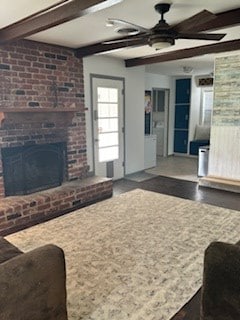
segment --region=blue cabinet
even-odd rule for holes
[[[175,114],[174,137],[174,152],[179,153],[188,153],[188,135],[189,125],[190,103],[191,81],[191,79],[176,79],[176,85],[175,108]]]
[[[183,105],[176,105],[175,108],[175,129],[184,129],[188,130],[189,124],[189,104]]]
[[[178,104],[190,103],[190,97],[191,83],[191,79],[189,78],[187,79],[177,79],[176,82],[176,90],[175,103]]]
[[[174,152],[181,153],[187,153],[188,147],[188,131],[186,130],[174,130]]]

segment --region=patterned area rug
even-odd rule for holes
[[[202,281],[202,266],[204,250],[212,240],[228,241],[233,243],[239,241],[240,229],[240,212],[221,208],[152,192],[137,189],[132,191],[87,207],[50,221],[11,235],[6,238],[21,249],[26,251],[48,243],[53,243],[63,248],[65,252],[67,269],[67,283],[69,320],[168,320],[184,305],[200,286]]]

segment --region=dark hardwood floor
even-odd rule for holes
[[[199,187],[196,182],[185,181],[161,176],[158,176],[142,182],[138,182],[122,179],[114,182],[113,187],[113,195],[115,196],[128,191],[138,188],[165,194],[208,204],[240,211],[240,194],[224,191],[203,187]],[[200,320],[200,314],[201,288],[192,298],[171,320]]]
[[[141,182],[137,182],[125,179],[118,180],[114,182],[113,187],[113,196],[138,188],[146,190],[165,194],[182,198],[209,204],[214,205],[221,207],[240,211],[240,195],[236,193],[204,187],[199,187],[198,183],[189,181],[159,176]]]

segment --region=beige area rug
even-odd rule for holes
[[[53,243],[63,248],[66,256],[68,304],[69,320],[168,320],[184,305],[200,286],[202,281],[202,270],[204,250],[212,240],[220,240],[234,243],[240,239],[240,212],[221,208],[152,192],[137,189],[132,191],[87,207],[50,221],[11,235],[6,238],[22,250],[27,251],[48,243]]]

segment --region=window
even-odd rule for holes
[[[207,88],[209,89],[202,89],[201,110],[201,123],[202,125],[211,126],[211,122],[213,105],[213,89]]]
[[[99,146],[98,153],[100,162],[111,161],[119,158],[119,123],[118,100],[118,89],[111,88],[97,87],[98,99],[97,103],[98,107],[98,134]]]
[[[157,89],[153,89],[153,111],[156,112],[164,112],[165,108],[165,91],[163,90]]]

